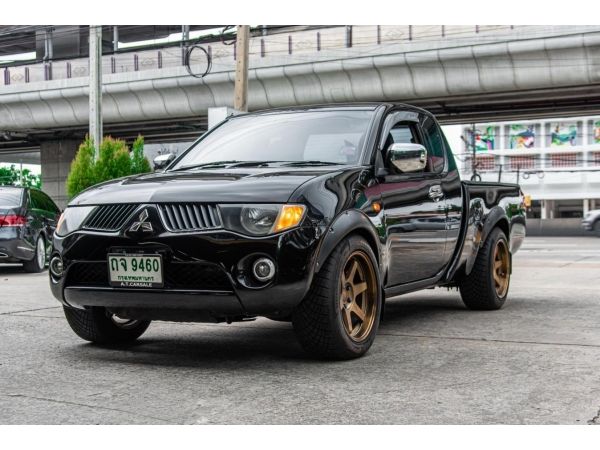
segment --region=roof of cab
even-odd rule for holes
[[[401,103],[377,102],[351,102],[347,103],[339,103],[323,104],[305,105],[285,107],[273,108],[254,111],[246,113],[238,114],[234,117],[252,115],[268,114],[280,112],[297,112],[304,111],[327,110],[333,111],[340,110],[348,110],[352,109],[359,110],[374,110],[380,107],[385,107],[386,109],[397,108],[402,108],[423,113],[428,115],[432,114],[423,109],[412,105]]]

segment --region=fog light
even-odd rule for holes
[[[275,273],[275,266],[272,260],[268,258],[263,257],[256,260],[253,264],[252,268],[254,276],[258,281],[264,282],[270,280],[274,277]]]
[[[51,259],[49,266],[50,272],[56,277],[61,277],[63,274],[63,263],[61,258],[57,256],[56,256]]]

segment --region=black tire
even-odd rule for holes
[[[100,307],[95,307],[83,310],[68,307],[64,307],[64,314],[72,330],[80,337],[85,340],[99,344],[118,344],[131,342],[135,340],[145,332],[151,321],[141,320],[131,321],[128,323],[119,325],[105,309]]]
[[[24,270],[29,273],[38,273],[42,272],[45,268],[46,262],[46,249],[45,240],[43,235],[39,235],[36,242],[36,246],[34,255],[31,261],[24,261],[23,266]],[[38,257],[38,252],[43,252],[43,262]]]
[[[382,293],[376,257],[368,243],[361,237],[353,235],[341,241],[315,276],[310,290],[306,297],[294,311],[292,317],[292,323],[297,337],[305,351],[318,358],[329,359],[350,359],[360,357],[366,353],[376,337],[382,306]],[[359,282],[356,286],[363,285],[359,277],[364,276],[364,290],[355,295],[346,290],[342,283],[354,282],[356,275]],[[353,321],[358,320],[354,329],[363,334],[352,337],[346,327],[344,320],[348,320],[352,331]],[[361,269],[355,269],[353,265],[349,271],[346,265],[360,260]],[[350,307],[350,303],[354,303],[363,316],[362,320],[353,311],[354,306]]]
[[[476,310],[496,310],[502,308],[505,303],[507,296],[510,282],[511,262],[508,241],[504,232],[498,228],[494,228],[490,233],[484,244],[480,249],[473,267],[471,273],[462,280],[459,284],[460,291],[463,302],[469,309]],[[502,246],[506,249],[508,261],[506,267],[502,270],[504,277],[498,276],[507,284],[500,289],[495,280],[494,275],[496,259],[496,249]]]
[[[595,236],[600,237],[600,220],[598,220],[594,223],[593,228],[593,232]]]

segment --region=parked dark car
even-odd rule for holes
[[[587,231],[592,231],[596,236],[600,237],[600,209],[595,209],[597,210],[592,210],[586,213],[582,221],[582,228]]]
[[[45,193],[38,189],[8,186],[0,186],[0,263],[23,263],[24,269],[28,272],[41,272],[45,268],[47,259],[51,246],[51,241],[60,213],[59,207]]]
[[[344,105],[271,110],[232,117],[204,135],[160,173],[135,176],[98,185],[75,197],[63,215],[55,235],[50,270],[50,285],[76,335],[96,343],[120,343],[138,338],[153,320],[234,322],[264,316],[277,320],[290,320],[304,349],[319,357],[342,359],[364,355],[375,338],[386,299],[412,291],[439,286],[458,286],[467,308],[489,310],[501,308],[507,299],[512,258],[526,234],[523,197],[518,184],[461,182],[455,161],[440,127],[429,112],[411,106],[390,104]]]

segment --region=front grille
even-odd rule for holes
[[[165,263],[163,275],[165,288],[180,289],[207,290],[232,291],[232,287],[229,279],[223,270],[216,266],[203,263],[172,262]],[[94,262],[76,262],[69,269],[65,285],[67,287],[85,286],[90,287],[109,287],[109,279],[107,262],[103,261]]]
[[[160,204],[159,207],[164,224],[168,230],[173,232],[194,231],[213,229],[220,228],[222,224],[216,205],[188,203],[184,204],[172,203],[174,204]]]
[[[103,205],[96,207],[84,223],[83,228],[91,230],[104,231],[115,231],[120,230],[130,216],[139,205],[131,204],[119,204],[115,205]]]

